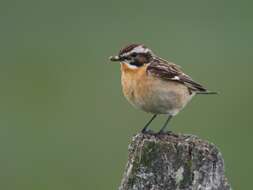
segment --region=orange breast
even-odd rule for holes
[[[123,92],[128,101],[136,107],[142,107],[143,104],[145,104],[145,100],[149,98],[150,94],[150,88],[152,88],[152,80],[150,80],[150,76],[147,75],[146,70],[147,65],[143,66],[139,68],[129,68],[127,64],[121,64],[121,72],[122,70],[121,80],[122,84]]]
[[[165,81],[158,78],[154,77],[146,72],[147,65],[137,68],[131,68],[126,64],[122,64],[121,67],[122,75],[121,77],[123,92],[128,101],[134,106],[148,112],[162,114],[166,114],[168,113],[172,115],[176,115],[186,104],[190,100],[194,94],[190,96],[188,89],[183,85],[179,83],[172,81]]]

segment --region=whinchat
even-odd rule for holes
[[[154,114],[152,117],[142,130],[143,133],[148,132],[147,130],[149,125],[155,118],[159,114],[167,114],[168,118],[159,133],[164,133],[166,127],[173,116],[177,115],[196,94],[216,94],[216,92],[210,92],[200,84],[196,82],[182,71],[180,66],[156,56],[153,51],[142,44],[132,44],[121,49],[118,55],[108,58],[112,61],[117,61],[121,63],[121,81],[124,95],[126,98],[134,107],[139,108],[146,112]]]

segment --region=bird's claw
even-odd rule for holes
[[[149,129],[144,129],[146,130],[142,130],[141,133],[146,134],[151,134],[151,135],[155,134],[155,132]]]

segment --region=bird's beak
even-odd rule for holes
[[[120,57],[118,56],[111,56],[110,55],[109,60],[114,62],[119,61],[120,61]]]

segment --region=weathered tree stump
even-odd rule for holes
[[[119,190],[232,190],[224,174],[224,162],[221,154],[217,148],[212,143],[202,140],[197,137],[192,135],[187,135],[170,133],[162,135],[142,134],[138,134],[134,136],[130,145],[129,146],[129,155],[127,164]]]

